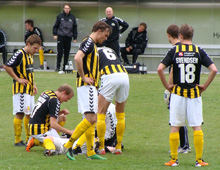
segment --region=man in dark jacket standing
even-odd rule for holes
[[[76,43],[77,35],[77,25],[75,17],[71,14],[70,13],[71,8],[69,4],[64,4],[63,10],[65,11],[61,14],[57,16],[56,21],[53,27],[53,33],[55,41],[57,38],[57,58],[56,71],[59,71],[59,73],[64,73],[65,69],[65,64],[66,66],[68,62],[71,45],[72,37],[74,41],[72,42]],[[63,54],[64,52],[64,61],[63,66],[63,70],[62,72],[60,66]]]
[[[107,7],[105,12],[106,14],[106,18],[100,19],[105,22],[112,27],[112,32],[108,38],[102,45],[113,49],[120,58],[120,52],[119,39],[119,35],[125,31],[129,27],[128,23],[117,17],[113,16],[113,9],[111,7]]]
[[[135,64],[139,54],[143,54],[147,45],[148,41],[147,31],[147,27],[146,23],[140,23],[138,27],[133,28],[130,33],[129,33],[125,43],[125,47],[121,48],[121,55],[125,63],[126,64],[130,64],[127,57],[127,54],[132,54],[133,56],[132,60],[132,64]]]

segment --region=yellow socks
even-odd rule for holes
[[[76,146],[73,148],[76,149],[78,147],[82,147],[82,146],[86,141],[86,139],[85,132],[79,139],[77,142]]]
[[[122,150],[121,149],[121,145],[124,133],[125,127],[125,113],[120,113],[116,112],[117,123],[116,128],[117,142],[116,149]]]
[[[203,134],[202,130],[198,130],[200,131],[195,131],[193,132],[194,138],[194,145],[196,153],[196,159],[197,161],[202,159],[203,151],[203,146],[204,142],[203,138]]]
[[[65,121],[60,121],[58,124],[63,127],[64,127],[65,123]],[[61,132],[57,131],[58,134]]]
[[[40,65],[43,65],[44,61],[44,53],[43,49],[39,49],[39,55]]]
[[[56,150],[55,145],[54,145],[52,140],[50,139],[44,139],[43,143],[43,147],[48,150]]]
[[[15,117],[13,122],[14,124],[15,139],[15,143],[19,143],[21,140],[22,126],[22,119],[19,119]]]
[[[171,155],[172,159],[176,159],[174,160],[178,159],[178,152],[179,140],[180,136],[179,138],[179,132],[174,132],[176,133],[170,133],[169,140],[170,145]]]
[[[91,125],[91,124],[88,120],[84,118],[76,127],[74,132],[71,136],[69,140],[64,146],[64,147],[69,148],[71,148],[73,144],[81,135],[85,133],[85,132]]]
[[[105,146],[104,145],[105,136],[106,128],[105,118],[106,116],[107,115],[98,113],[97,116],[97,133],[99,141],[99,150],[104,149]]]
[[[25,116],[24,119],[24,125],[26,136],[26,142],[28,142],[30,134],[29,133],[29,129],[28,124],[30,119]]]
[[[86,130],[88,131],[85,132],[86,139],[87,149],[87,156],[89,157],[96,154],[94,150],[94,146],[93,148],[94,144],[95,132],[95,124],[92,124],[94,125],[90,125],[92,126]]]

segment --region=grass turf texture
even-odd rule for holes
[[[63,155],[48,157],[43,156],[43,147],[36,147],[32,148],[30,153],[27,153],[23,147],[14,147],[14,137],[12,107],[12,95],[11,91],[12,79],[4,72],[0,72],[0,99],[1,103],[0,116],[0,169],[4,170],[9,169],[15,170],[32,169],[71,169],[82,170],[89,169],[93,170],[97,169],[104,170],[153,170],[170,169],[163,164],[169,160],[169,145],[168,141],[170,128],[168,124],[169,116],[166,105],[163,100],[164,89],[157,74],[150,74],[144,75],[130,74],[130,93],[126,107],[126,127],[123,142],[125,146],[122,155],[114,155],[109,153],[104,156],[109,159],[103,161],[97,160],[87,160],[85,155],[76,156],[76,161],[71,161]],[[220,119],[219,114],[219,92],[220,78],[218,74],[216,78],[207,90],[203,94],[203,112],[205,125],[203,125],[204,139],[204,160],[210,163],[210,167],[205,167],[205,169],[220,170],[219,145],[219,123]],[[74,89],[75,95],[70,101],[61,105],[61,108],[67,108],[70,110],[65,127],[70,129],[74,129],[81,119],[81,114],[77,113],[77,97],[75,84],[76,74],[66,74],[60,75],[55,72],[35,72],[35,81],[38,88],[38,92],[35,101],[42,91],[47,90],[55,90],[61,85],[65,83],[72,85]],[[195,151],[193,142],[192,129],[189,127],[189,140],[192,152],[188,154],[179,154],[179,161],[180,165],[176,169],[194,169],[195,159]],[[201,75],[201,84],[206,80],[207,75]],[[25,139],[23,127],[22,138]]]

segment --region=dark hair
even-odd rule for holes
[[[143,22],[138,25],[140,26],[141,25],[145,27],[145,31],[147,28],[147,24]]]
[[[183,37],[183,39],[190,40],[192,40],[194,34],[194,30],[193,27],[187,24],[183,24],[183,26],[182,24],[179,30],[179,35],[180,33]]]
[[[25,25],[26,23],[32,26],[33,27],[34,27],[34,23],[33,20],[29,19],[25,20]]]
[[[42,42],[39,36],[35,34],[34,34],[30,36],[29,36],[26,41],[26,46],[29,42],[31,44],[29,45],[39,44],[41,47],[42,43]]]
[[[56,91],[62,92],[65,91],[66,93],[66,95],[72,94],[73,96],[74,94],[73,90],[71,86],[67,84],[63,84],[63,85],[59,87]]]
[[[92,32],[98,32],[96,31],[101,30],[103,33],[106,29],[107,30],[111,33],[112,29],[111,26],[110,26],[106,23],[102,21],[97,21],[94,25],[92,29]]]
[[[171,37],[176,38],[178,38],[178,34],[179,28],[177,25],[173,24],[169,26],[168,25],[167,32],[167,33],[171,35]]]

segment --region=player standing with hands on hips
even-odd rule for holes
[[[169,139],[171,154],[171,160],[164,165],[169,166],[179,166],[178,159],[179,131],[179,127],[185,126],[186,119],[187,117],[188,125],[193,128],[194,143],[196,154],[196,161],[195,166],[198,167],[210,165],[202,159],[203,153],[203,147],[204,143],[203,136],[203,132],[201,126],[203,122],[202,109],[202,100],[201,95],[206,89],[210,84],[213,80],[217,72],[217,68],[204,50],[197,46],[192,44],[192,40],[194,32],[194,30],[191,26],[187,24],[183,24],[179,29],[179,39],[181,44],[174,47],[170,50],[162,61],[159,65],[157,70],[161,81],[165,88],[172,93],[171,97],[170,110],[170,118],[169,122],[171,126],[171,129]],[[173,64],[173,85],[167,83],[164,72],[164,69]],[[210,72],[207,79],[204,84],[200,84],[200,74],[202,65],[208,68]]]
[[[12,94],[13,92],[13,115],[15,115],[13,123],[14,123],[15,141],[15,146],[25,146],[25,145],[21,139],[22,127],[22,121],[24,117],[24,124],[26,135],[26,142],[28,141],[29,137],[28,122],[29,124],[30,115],[34,107],[34,97],[37,93],[37,88],[34,82],[33,54],[34,55],[38,51],[42,44],[40,37],[38,35],[34,34],[34,35],[29,36],[26,41],[26,46],[23,48],[19,50],[10,58],[9,59],[4,66],[4,68],[6,71],[13,79]]]

